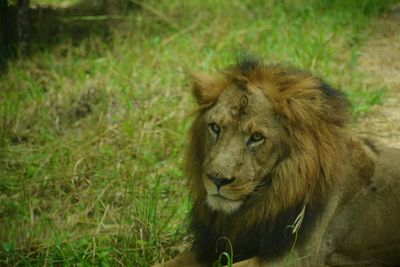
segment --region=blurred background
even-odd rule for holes
[[[345,93],[352,101],[354,120],[350,127],[361,134],[374,135],[383,143],[399,143],[400,55],[400,15],[399,0],[295,0],[291,1],[267,0],[86,0],[0,0],[0,265],[148,266],[154,262],[170,258],[190,247],[191,236],[186,232],[190,204],[182,166],[187,142],[186,134],[191,122],[190,112],[195,108],[186,74],[191,71],[214,71],[234,63],[237,53],[245,51],[259,55],[265,62],[290,64],[311,71]]]

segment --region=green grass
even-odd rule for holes
[[[384,88],[373,88],[363,82],[364,74],[357,69],[357,60],[361,47],[368,36],[368,26],[373,18],[380,14],[390,2],[377,0],[361,1],[336,0],[332,1],[256,1],[252,0],[214,1],[163,1],[149,0],[143,8],[127,16],[107,38],[94,34],[78,42],[65,37],[57,45],[38,50],[30,58],[23,57],[11,63],[7,73],[1,76],[0,85],[0,265],[100,265],[149,266],[152,262],[170,258],[189,247],[191,239],[186,230],[188,214],[190,207],[182,166],[187,131],[191,120],[188,115],[194,106],[185,72],[192,70],[212,71],[232,63],[238,51],[250,51],[271,62],[285,62],[310,70],[346,92],[353,102],[356,115],[367,112],[371,106],[381,102],[384,96]]]

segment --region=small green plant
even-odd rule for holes
[[[294,239],[291,247],[286,259],[285,265],[283,266],[289,266],[300,261],[309,257],[309,255],[299,257],[294,253],[298,238],[298,231],[301,229],[299,228],[296,229],[296,227],[295,223],[292,225],[290,225],[285,229],[289,230],[294,237]]]
[[[216,253],[218,253],[218,243],[222,241],[224,241],[229,245],[230,251],[228,252],[225,251],[220,253],[218,259],[214,265],[216,267],[220,267],[225,266],[230,267],[233,265],[233,261],[234,257],[232,244],[229,238],[225,237],[221,237],[217,239],[216,244]],[[224,263],[224,257],[226,261],[226,264],[222,264]]]

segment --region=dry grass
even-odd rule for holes
[[[362,135],[372,137],[381,143],[386,145],[400,148],[400,116],[399,112],[400,98],[400,4],[391,6],[390,11],[378,20],[374,22],[371,28],[372,35],[361,51],[360,62],[359,69],[370,74],[368,79],[365,79],[365,83],[369,83],[376,87],[382,84],[388,86],[387,99],[384,105],[378,107],[374,107],[371,113],[366,116],[361,117],[358,123],[361,126],[356,131]]]

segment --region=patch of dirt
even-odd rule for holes
[[[359,135],[371,138],[386,146],[390,146],[400,148],[400,4],[397,4],[392,7],[390,12],[385,15],[374,24],[372,29],[373,35],[367,42],[362,50],[360,58],[360,66],[361,70],[367,73],[374,84],[381,83],[389,89],[387,95],[383,104],[373,108],[372,112],[359,119],[355,130]]]

